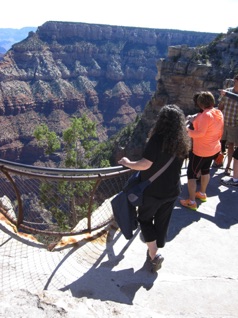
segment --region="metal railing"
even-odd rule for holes
[[[113,220],[113,215],[110,202],[112,197],[121,190],[123,185],[131,173],[129,169],[125,169],[121,166],[93,169],[63,169],[39,167],[21,164],[4,160],[0,160],[0,211],[10,222],[16,226],[19,231],[36,235],[39,241],[45,240],[44,237],[77,235],[93,231],[104,227]]]

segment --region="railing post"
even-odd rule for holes
[[[88,223],[88,229],[91,234],[91,220],[92,208],[94,197],[96,190],[101,182],[101,177],[99,173],[99,177],[95,183],[95,184],[91,192],[90,197],[88,209],[88,217],[87,215]]]
[[[9,180],[13,187],[17,198],[18,204],[18,212],[17,222],[16,224],[18,228],[20,224],[23,223],[24,216],[23,215],[23,211],[22,202],[21,198],[20,193],[15,183],[10,175],[4,168],[5,167],[1,167],[2,172],[6,175],[7,179]]]

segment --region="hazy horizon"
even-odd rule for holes
[[[238,12],[238,0],[226,0],[225,4],[215,0],[200,0],[197,6],[191,5],[191,0],[173,0],[169,1],[149,0],[145,3],[132,0],[122,0],[116,3],[110,0],[89,0],[80,4],[78,0],[69,0],[65,3],[57,0],[43,0],[39,3],[34,4],[34,0],[14,0],[12,1],[6,1],[1,4],[2,14],[0,22],[0,28],[4,28],[21,29],[27,27],[37,27],[48,21],[73,22],[113,25],[131,27],[153,28],[160,29],[170,29],[214,33],[227,33],[229,28],[236,28],[238,24],[236,16],[233,12]]]

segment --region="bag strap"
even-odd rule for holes
[[[151,183],[153,181],[165,171],[173,161],[175,159],[175,155],[173,156],[172,156],[166,164],[159,170],[153,175],[148,179]]]

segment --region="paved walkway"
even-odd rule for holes
[[[146,253],[146,245],[140,241],[138,229],[130,241],[126,240],[119,231],[113,228],[95,241],[89,242],[84,241],[74,246],[49,252],[41,245],[35,242],[24,242],[15,235],[9,232],[0,223],[0,250],[1,288],[0,307],[6,306],[6,298],[13,304],[19,289],[23,290],[22,297],[26,297],[26,291],[40,295],[40,302],[44,299],[59,307],[66,307],[65,302],[77,304],[77,312],[72,313],[69,304],[62,317],[158,317],[175,318],[179,317],[188,318],[234,318],[238,316],[238,189],[230,188],[220,185],[219,181],[223,174],[223,169],[212,169],[211,173],[212,177],[207,191],[208,201],[200,204],[197,211],[192,211],[180,206],[178,201],[174,211],[169,230],[168,241],[162,252],[165,259],[162,269],[154,275],[148,271],[145,261]],[[182,197],[187,197],[186,172],[185,167],[182,171]],[[9,312],[14,313],[14,305],[9,305]],[[3,309],[0,309],[0,317],[4,317]]]

